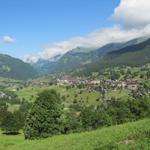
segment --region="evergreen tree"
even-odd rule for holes
[[[54,90],[45,90],[39,94],[37,98],[29,112],[27,116],[25,125],[24,134],[26,139],[33,139],[42,138],[58,134],[60,134],[62,130],[62,123],[61,118],[62,110],[62,106],[60,98],[60,95]]]

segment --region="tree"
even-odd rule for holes
[[[24,133],[26,139],[32,139],[43,138],[61,133],[62,129],[62,123],[61,119],[62,113],[62,103],[61,105],[60,95],[54,90],[45,90],[39,94],[37,98],[29,112],[26,119]]]
[[[115,71],[114,69],[112,72],[111,70],[111,77],[110,75],[111,80],[118,80],[120,77],[120,73]]]
[[[129,107],[131,111],[134,116],[135,119],[137,120],[142,118],[149,117],[150,115],[150,97],[146,96],[136,99],[132,99],[130,100],[129,98],[128,103]]]
[[[14,112],[14,113],[8,111],[5,113],[5,117],[3,119],[1,126],[2,132],[3,130],[5,134],[18,134],[20,129],[24,126],[23,125],[21,119],[21,112],[19,111]]]
[[[121,124],[132,120],[133,116],[127,104],[127,102],[119,99],[115,99],[111,101],[110,101],[107,108],[107,112],[112,119],[112,123],[115,124]]]
[[[146,76],[147,74],[147,79],[149,79],[150,77],[150,71],[148,69]]]
[[[4,118],[6,115],[8,106],[7,105],[5,102],[0,102],[0,127],[2,123],[4,119]]]
[[[93,118],[95,114],[95,111],[93,106],[88,106],[90,107],[86,107],[81,111],[80,118],[81,116],[82,125],[85,130],[89,130],[93,129]]]
[[[97,107],[91,106],[89,107],[85,107],[82,111],[80,116],[81,118],[83,128],[86,130],[96,129],[104,126],[108,126],[112,124],[112,120],[110,116],[108,114],[106,110],[102,109],[102,107],[101,106],[96,108]]]

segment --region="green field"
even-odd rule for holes
[[[122,125],[115,126],[104,128],[97,130],[94,131],[75,134],[65,135],[56,136],[49,138],[41,140],[36,140],[32,141],[24,140],[24,138],[22,134],[14,136],[12,136],[4,135],[0,134],[0,150],[113,150],[111,149],[118,150],[149,150],[150,144],[150,122],[149,118],[144,120],[138,121],[137,122],[129,123]]]
[[[34,101],[38,93],[39,93],[45,89],[54,89],[59,93],[60,93],[61,96],[65,96],[65,102],[70,103],[74,101],[76,98],[79,101],[87,101],[91,104],[92,104],[96,103],[96,99],[100,97],[102,95],[98,92],[94,92],[90,93],[87,91],[85,91],[81,94],[79,94],[80,90],[76,88],[71,88],[67,90],[65,86],[58,86],[42,87],[38,87],[34,86],[36,87],[31,87],[25,88],[21,90],[17,91],[17,94],[20,99],[24,99],[23,98],[27,101]],[[77,94],[77,98],[76,96]]]
[[[45,89],[55,89],[61,96],[65,96],[65,100],[63,100],[67,103],[71,103],[76,99],[77,101],[81,101],[88,102],[90,104],[97,104],[98,102],[97,103],[96,99],[101,97],[102,95],[98,92],[93,92],[95,91],[90,92],[86,90],[81,92],[80,94],[80,89],[76,88],[65,89],[67,88],[64,86],[57,86],[41,87],[33,86],[35,87],[30,87],[22,89],[18,91],[17,92],[18,97],[21,99],[23,99],[23,98],[27,101],[32,102],[34,101],[38,93],[39,93]],[[106,97],[109,98],[113,97],[118,98],[127,98],[128,96],[128,91],[126,90],[121,91],[121,93],[118,89],[118,91],[111,91],[106,94]]]

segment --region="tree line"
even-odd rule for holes
[[[145,118],[150,116],[150,96],[145,96],[139,99],[131,98],[125,100],[117,99],[113,99],[110,101],[99,104],[101,105],[94,106],[82,104],[76,104],[76,107],[72,107],[69,109],[64,109],[62,103],[60,96],[55,90],[46,90],[40,93],[32,107],[29,112],[27,116],[25,124],[24,133],[26,139],[34,139],[47,137],[55,135],[72,133],[86,131],[101,128],[105,126],[109,126],[137,120],[140,119]]]
[[[64,108],[63,101],[59,93],[54,90],[45,90],[39,94],[36,99],[32,106],[29,106],[28,103],[23,103],[19,110],[14,112],[9,112],[6,104],[0,104],[0,114],[4,114],[0,116],[0,126],[3,131],[8,134],[14,134],[18,133],[20,129],[23,129],[25,139],[36,139],[48,137],[50,136],[64,134],[80,132],[92,130],[108,126],[120,124],[127,122],[135,121],[140,119],[150,117],[150,96],[145,96],[137,98],[128,98],[127,100],[117,99],[113,99],[109,101],[103,102],[97,105],[92,105],[81,103],[77,103],[73,104],[68,108]]]

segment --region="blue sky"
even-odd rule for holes
[[[67,40],[73,37],[82,36],[86,35],[91,32],[101,28],[111,27],[115,23],[109,18],[113,13],[115,8],[119,5],[120,0],[0,0],[0,38],[5,36],[9,36],[15,39],[15,42],[0,42],[0,53],[5,53],[9,54],[13,56],[22,58],[26,55],[33,54],[43,50],[50,43]]]

